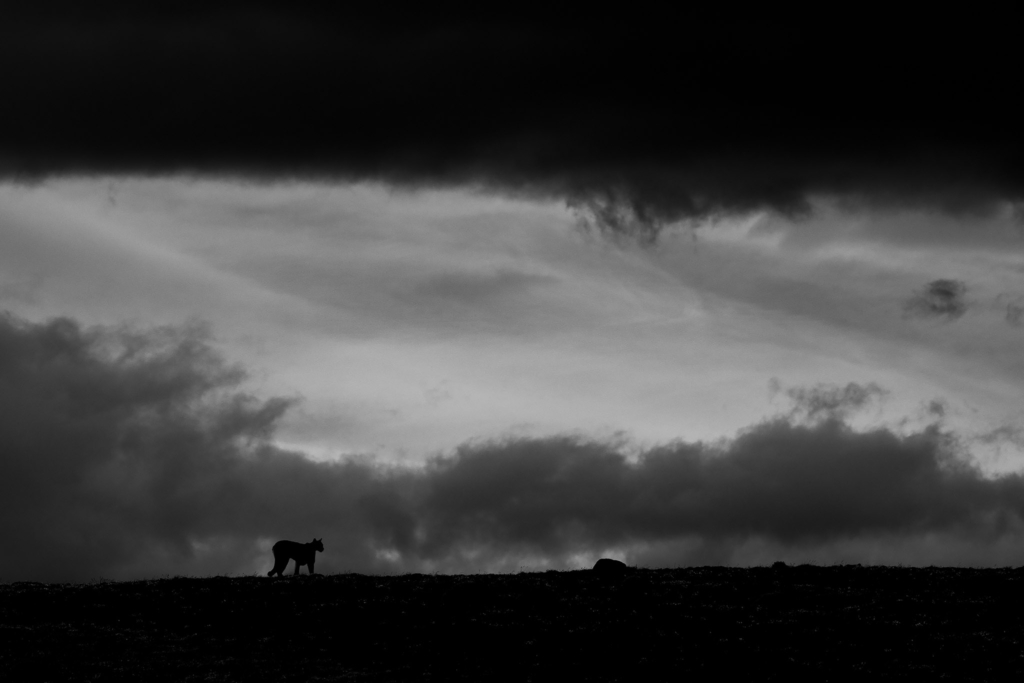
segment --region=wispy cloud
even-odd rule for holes
[[[1008,304],[1006,311],[1006,319],[1009,324],[1015,327],[1018,327],[1024,324],[1024,306],[1017,304]]]
[[[982,443],[991,444],[999,444],[1003,443],[1012,445],[1020,448],[1024,448],[1024,427],[1019,425],[1008,424],[1000,426],[976,436],[975,438]]]
[[[1000,293],[995,300],[995,307],[1005,311],[1005,320],[1011,327],[1019,327],[1024,325],[1024,296],[1007,293]]]
[[[889,392],[874,382],[863,384],[851,382],[844,386],[824,384],[807,387],[792,387],[785,389],[785,395],[794,403],[788,417],[814,423],[826,419],[843,419],[875,402],[879,402],[889,395]],[[773,394],[782,391],[781,384],[776,377],[769,382],[769,391]]]
[[[967,310],[969,303],[965,297],[967,290],[966,284],[962,281],[949,279],[939,279],[931,282],[924,288],[918,291],[904,303],[904,312],[907,317],[930,318],[944,318],[948,320],[954,320],[960,318]]]

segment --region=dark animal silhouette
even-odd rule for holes
[[[275,543],[272,549],[275,561],[274,567],[268,572],[268,576],[276,575],[281,576],[290,559],[296,561],[294,574],[298,576],[301,565],[307,565],[310,574],[314,574],[315,552],[323,552],[324,548],[321,540],[315,539],[311,542],[306,544],[285,540]]]
[[[602,558],[597,561],[592,570],[594,573],[606,576],[619,576],[625,574],[628,569],[627,565],[620,561],[607,558]]]

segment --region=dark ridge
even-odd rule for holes
[[[83,584],[0,583],[0,668],[31,673],[37,680],[95,680],[110,676],[138,680],[187,680],[191,679],[291,681],[340,678],[460,680],[566,678],[577,680],[659,680],[679,676],[720,679],[739,675],[760,680],[807,680],[835,675],[885,679],[1015,680],[1024,675],[1019,640],[1024,622],[1018,599],[1024,587],[1024,569],[919,568],[803,565],[781,575],[770,567],[738,568],[636,569],[612,584],[591,570],[500,575],[342,575],[285,577],[187,578]]]
[[[595,564],[592,569],[593,572],[606,575],[619,575],[623,574],[629,569],[626,564],[620,561],[608,558],[600,558]]]

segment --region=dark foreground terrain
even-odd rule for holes
[[[74,585],[19,583],[0,585],[0,678],[7,680],[392,680],[657,680],[674,678],[727,680],[728,674],[742,672],[764,679],[919,678],[1024,680],[1024,569],[895,568],[846,566],[800,568],[636,570],[618,579],[604,579],[586,571],[462,576],[418,575],[383,577],[358,575],[175,579]]]

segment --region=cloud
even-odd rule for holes
[[[461,450],[453,457],[436,461],[428,471],[433,490],[421,505],[428,542],[401,547],[406,552],[436,555],[472,541],[537,549],[555,556],[584,549],[651,544],[695,537],[714,542],[735,542],[759,537],[788,545],[813,544],[885,534],[916,534],[956,530],[991,531],[991,515],[1018,517],[1024,491],[1019,476],[987,481],[971,466],[948,451],[945,437],[934,428],[903,438],[885,430],[856,433],[834,418],[812,426],[796,426],[782,419],[758,425],[722,447],[681,443],[650,449],[633,465],[613,447],[564,438],[496,443]]]
[[[106,14],[100,11],[55,17],[37,12],[12,12],[0,30],[0,62],[18,66],[5,75],[5,108],[0,119],[0,173],[14,179],[72,173],[197,174],[282,179],[297,177],[378,181],[407,186],[463,185],[564,199],[602,230],[648,237],[678,218],[770,208],[790,215],[807,212],[811,195],[834,195],[877,204],[922,205],[955,212],[986,210],[997,202],[1022,200],[1024,171],[1010,84],[1015,80],[1012,22],[975,27],[958,17],[954,51],[946,30],[858,24],[847,18],[820,31],[781,22],[715,22],[618,15],[532,23],[408,15],[403,22],[344,13],[313,15],[255,7],[225,11],[212,7],[200,12]]]
[[[1011,326],[1020,327],[1024,322],[1024,307],[1017,304],[1008,304],[1006,312],[1006,320]]]
[[[472,442],[417,467],[384,466],[368,457],[321,463],[273,445],[274,429],[291,402],[284,399],[261,400],[243,391],[244,372],[219,356],[201,326],[144,330],[83,326],[66,318],[36,324],[9,315],[0,319],[0,534],[7,552],[0,566],[0,579],[58,580],[266,571],[272,540],[323,537],[326,551],[317,564],[322,571],[479,571],[534,566],[569,567],[579,558],[611,550],[636,561],[679,563],[707,560],[742,562],[742,549],[761,542],[780,552],[818,550],[820,560],[842,545],[845,559],[914,560],[898,553],[900,548],[923,547],[945,538],[974,562],[996,562],[984,548],[1005,548],[1023,532],[1024,482],[1018,474],[987,478],[957,449],[958,441],[934,426],[903,436],[884,429],[855,432],[835,414],[841,405],[858,405],[879,394],[878,388],[808,393],[809,411],[824,410],[822,420],[799,424],[783,417],[752,426],[730,441],[713,444],[674,442],[627,455],[623,444],[563,436]]]
[[[1009,424],[1005,424],[981,434],[975,437],[979,442],[989,444],[997,444],[1004,443],[1024,449],[1024,427],[1017,425]]]
[[[965,283],[961,281],[948,279],[939,279],[930,282],[926,288],[915,293],[904,305],[904,312],[907,317],[930,318],[944,318],[948,320],[954,320],[962,316],[970,305],[965,298],[967,288]]]
[[[946,415],[949,409],[948,402],[940,398],[936,398],[929,401],[926,407],[926,412],[931,416],[941,421]]]
[[[1005,320],[1011,327],[1021,327],[1024,323],[1024,296],[1016,295],[1008,293],[1001,293],[995,299],[994,305],[998,309],[1005,309]]]
[[[851,382],[844,386],[821,384],[810,387],[793,387],[786,389],[785,393],[794,405],[789,418],[802,419],[811,422],[816,422],[823,419],[842,419],[876,401],[884,399],[890,393],[874,382],[863,384]],[[769,384],[773,394],[780,389],[779,381],[775,380]]]
[[[453,301],[470,304],[491,303],[499,299],[513,297],[533,287],[555,284],[559,281],[553,276],[528,273],[508,268],[499,268],[494,270],[450,272],[434,274],[417,283],[415,287],[415,295],[423,299],[441,301]]]

